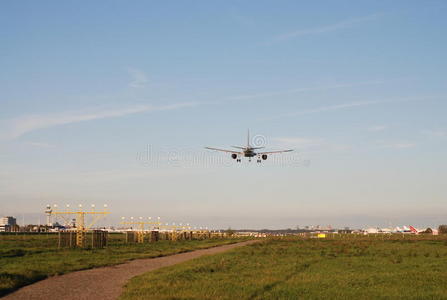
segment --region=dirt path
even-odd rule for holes
[[[47,300],[78,299],[117,299],[122,292],[122,288],[127,281],[133,277],[152,270],[176,264],[199,257],[199,256],[220,253],[238,247],[250,244],[257,241],[248,241],[234,244],[226,245],[168,256],[156,258],[134,260],[123,264],[112,266],[74,272],[59,276],[51,277],[22,288],[2,298],[2,300],[10,299],[19,300],[43,299]]]

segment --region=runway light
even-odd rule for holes
[[[140,220],[144,219],[142,218],[144,217],[139,217]]]
[[[59,206],[56,204],[53,205],[55,208]]]
[[[68,204],[66,204],[66,207],[69,208],[71,206]]]
[[[122,220],[126,219],[124,218],[126,217],[121,217]]]
[[[82,204],[79,204],[79,207],[82,208]]]
[[[91,207],[94,208],[95,208],[95,204],[92,204]]]

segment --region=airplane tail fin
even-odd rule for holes
[[[410,231],[414,233],[419,233],[417,232],[419,231],[412,226],[408,226],[410,227]]]
[[[247,148],[250,148],[250,133],[248,128],[247,133]]]

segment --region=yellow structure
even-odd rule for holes
[[[316,236],[319,238],[326,238],[326,234],[322,233],[320,233]]]
[[[54,215],[61,216],[64,220],[66,224],[70,224],[70,216],[75,215],[76,217],[76,245],[81,248],[85,246],[85,238],[86,232],[92,228],[99,220],[109,214],[107,210],[107,205],[104,205],[104,210],[100,211],[95,211],[95,205],[91,205],[91,211],[82,211],[82,205],[79,205],[78,210],[70,210],[70,205],[66,205],[67,211],[58,211],[58,206],[55,204],[53,209],[50,214]],[[89,223],[86,223],[85,216],[88,215],[93,216]]]
[[[177,223],[172,223],[172,225],[169,225],[167,222],[165,225],[161,225],[160,228],[171,230],[171,237],[173,241],[177,240],[180,234],[191,229],[190,225],[188,224],[183,225],[182,223],[176,224]]]
[[[121,224],[130,225],[136,225],[140,228],[137,232],[137,242],[139,243],[143,243],[144,241],[144,236],[145,226],[148,225],[152,225],[152,227],[159,229],[161,225],[160,218],[161,217],[157,217],[157,221],[153,221],[151,217],[148,217],[147,222],[143,217],[139,217],[136,221],[134,217],[130,217],[130,221],[125,221],[126,217],[121,217],[122,221],[120,222]]]

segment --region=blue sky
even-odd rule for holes
[[[0,13],[0,214],[23,215],[34,223],[47,203],[72,204],[107,203],[113,213],[108,222],[113,223],[121,216],[160,216],[168,221],[187,222],[210,227],[292,227],[309,224],[348,226],[435,225],[445,222],[442,212],[447,210],[445,183],[447,165],[445,155],[447,140],[446,102],[447,4],[443,1],[410,2],[406,1],[323,1],[316,3],[293,1],[196,1],[192,2],[120,1],[71,2],[49,1],[1,1]],[[254,135],[262,135],[268,149],[293,148],[295,153],[268,160],[261,166],[248,162],[237,165],[226,155],[205,151],[204,146],[226,147],[245,143],[247,127]]]

